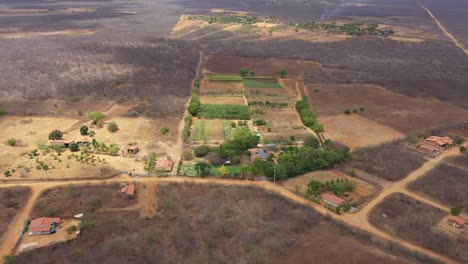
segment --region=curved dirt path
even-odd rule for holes
[[[423,5],[420,0],[416,0],[421,7],[422,8],[428,13],[431,18],[435,21],[438,26],[449,39],[458,47],[467,55],[468,55],[468,51],[461,42],[456,39],[445,27],[433,14],[430,10]]]

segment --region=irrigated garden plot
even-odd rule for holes
[[[211,141],[224,141],[224,125],[225,121],[221,120],[208,120],[198,119],[194,121],[192,128],[192,141],[210,142]]]
[[[457,107],[449,103],[430,98],[411,97],[394,93],[380,86],[363,84],[312,84],[308,86],[309,98],[313,107],[320,116],[326,116],[342,114],[347,110],[353,114],[356,110],[358,114],[399,131],[405,134],[410,133],[417,133],[427,129],[447,126],[465,122],[468,115],[468,111]]]
[[[378,228],[388,233],[397,235],[403,239],[408,240],[424,247],[452,258],[462,263],[468,262],[468,242],[439,231],[435,229],[436,225],[448,214],[441,210],[402,194],[398,193],[388,197],[371,212],[370,218],[370,222]],[[443,224],[449,225],[445,221]]]

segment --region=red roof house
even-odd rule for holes
[[[460,217],[451,215],[451,216],[448,217],[448,223],[453,226],[457,228],[463,228],[463,227],[465,223],[464,219],[463,219]]]
[[[160,170],[168,172],[172,171],[172,170],[174,163],[172,160],[161,160],[156,162],[155,170]]]
[[[129,196],[133,196],[135,193],[135,184],[131,183],[127,185],[126,185],[121,189],[121,193],[124,193],[128,195]]]
[[[29,235],[30,235],[51,234],[56,232],[56,227],[62,219],[58,218],[40,217],[42,218],[37,218],[32,220],[29,226]]]
[[[337,207],[341,205],[346,201],[337,196],[331,193],[326,193],[321,196],[321,197],[324,202],[334,207]]]
[[[426,137],[425,141],[431,143],[432,143],[438,146],[443,147],[448,147],[452,146],[454,142],[451,138],[447,137],[431,136],[427,138]]]

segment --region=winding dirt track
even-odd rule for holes
[[[155,177],[143,178],[134,178],[120,177],[110,180],[79,180],[47,182],[36,182],[8,183],[0,184],[0,187],[25,186],[32,188],[32,194],[26,205],[17,215],[5,235],[5,239],[0,247],[0,255],[3,256],[10,254],[18,236],[22,229],[24,221],[28,218],[30,212],[40,193],[45,190],[51,188],[69,185],[96,185],[109,183],[134,181],[140,183],[170,183],[175,182],[184,183],[207,184],[216,184],[228,186],[251,186],[270,191],[283,197],[289,200],[312,208],[319,213],[323,215],[327,215],[354,227],[362,229],[384,239],[397,243],[411,250],[422,253],[446,263],[457,263],[447,257],[383,232],[373,227],[368,220],[368,216],[373,208],[389,195],[397,192],[410,193],[406,188],[407,183],[415,180],[437,165],[446,157],[456,154],[457,148],[453,149],[429,161],[418,169],[409,174],[406,178],[392,184],[382,192],[359,212],[355,214],[335,215],[325,208],[303,197],[298,195],[279,185],[269,182],[256,182],[240,180],[233,180],[206,178],[197,178],[175,177],[159,178]],[[448,209],[438,203],[436,207]],[[426,201],[430,200],[422,198]]]

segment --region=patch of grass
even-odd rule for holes
[[[243,78],[241,76],[235,75],[210,75],[209,77],[208,75],[208,80],[213,81],[243,81]]]
[[[197,176],[197,172],[195,168],[195,165],[181,165],[180,168],[179,173],[180,175],[189,176]]]
[[[237,165],[234,165],[230,166],[225,166],[231,175],[240,175],[241,173],[241,167],[243,166]],[[217,176],[222,176],[219,170],[221,166],[215,166],[217,167],[212,166],[210,170],[210,175]]]
[[[195,129],[194,127],[194,132],[192,136],[192,140],[195,141],[206,141],[207,139],[207,134],[208,130],[206,126],[206,121],[204,120],[199,120],[196,124]]]
[[[200,116],[205,118],[212,119],[228,119],[245,120],[250,119],[251,113],[249,107],[244,105],[231,105],[227,104],[223,105],[213,104],[203,105],[201,107]]]
[[[243,85],[247,88],[282,88],[284,87],[280,84],[276,82],[264,82],[252,80],[244,80]]]

